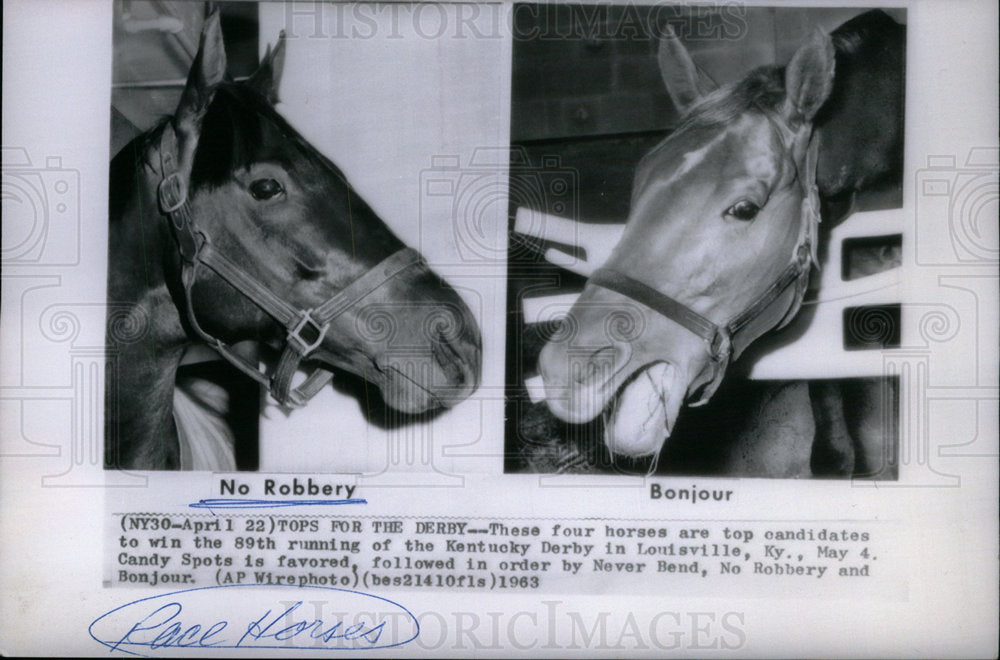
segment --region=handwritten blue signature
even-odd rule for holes
[[[228,653],[236,649],[363,650],[398,647],[413,641],[419,634],[419,622],[407,608],[389,599],[357,591],[319,586],[287,587],[256,584],[201,587],[139,599],[109,611],[93,621],[88,630],[92,638],[110,650],[138,656],[147,656],[178,649],[215,649]]]
[[[214,499],[202,499],[197,502],[189,504],[189,508],[204,509],[236,509],[259,508],[275,508],[305,506],[327,506],[361,504],[367,504],[367,500],[362,498],[346,499],[312,499],[290,500],[237,499],[221,498]]]

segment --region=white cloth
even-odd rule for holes
[[[236,471],[234,450],[235,438],[225,418],[229,408],[229,395],[222,387],[203,379],[191,378],[177,385],[174,392],[174,415],[180,446],[182,470]]]

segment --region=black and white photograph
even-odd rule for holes
[[[1000,6],[991,0],[676,1],[4,0],[3,20],[2,295],[0,345],[0,654],[5,657],[794,658],[997,658],[1000,536],[1000,142]]]
[[[884,362],[885,349],[899,348],[906,25],[906,9],[754,8],[737,13],[731,7],[609,6],[586,15],[579,6],[518,5],[516,12],[512,96],[511,227],[508,347],[507,471],[547,473],[641,473],[790,478],[823,477],[895,480],[898,473],[898,382]]]
[[[489,110],[490,98],[465,96],[439,118],[408,126],[393,106],[356,115],[359,106],[398,96],[398,78],[413,77],[414,51],[433,42],[372,40],[387,54],[374,96],[372,70],[350,67],[351,59],[371,61],[365,40],[341,38],[331,30],[372,30],[372,24],[337,25],[333,7],[310,12],[288,6],[245,3],[143,2],[115,2],[112,102],[106,390],[105,401],[105,466],[123,469],[243,470],[300,468],[372,471],[373,443],[365,432],[429,424],[466,400],[481,383],[483,293],[462,282],[477,311],[428,262],[420,247],[454,266],[457,240],[445,195],[406,207],[392,197],[413,197],[422,172],[406,166],[424,157],[426,169],[464,143],[489,144],[488,126],[460,118],[468,110]],[[309,404],[312,423],[325,418],[332,430],[328,435],[291,430]],[[349,139],[362,132],[372,161],[344,171],[338,164],[346,151],[352,166],[361,154]],[[467,129],[459,141],[435,143],[437,126]],[[311,441],[300,443],[267,444],[267,436],[291,435]],[[399,16],[373,10],[360,17],[382,22]]]

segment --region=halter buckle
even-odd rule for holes
[[[800,267],[806,267],[812,260],[812,251],[810,243],[807,241],[799,245],[797,249],[796,259]]]
[[[158,200],[162,213],[167,214],[172,213],[182,207],[187,202],[187,187],[186,183],[179,172],[173,172],[162,179],[158,186]]]
[[[320,346],[330,325],[329,321],[322,325],[318,324],[311,316],[312,310],[303,310],[296,323],[289,331],[286,340],[290,346],[298,353],[303,356],[307,355]],[[308,325],[316,334],[314,341],[309,341],[302,336],[302,332]]]
[[[722,362],[729,359],[732,349],[732,344],[730,334],[723,328],[717,327],[712,337],[706,341],[710,357],[717,362]]]

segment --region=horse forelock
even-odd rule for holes
[[[338,168],[311,145],[288,123],[260,93],[241,83],[224,83],[217,86],[214,96],[202,123],[191,181],[193,187],[204,185],[217,186],[228,180],[235,171],[249,168],[252,164],[266,160],[276,160],[292,168],[299,160],[309,160],[332,174],[346,186],[346,178]]]
[[[739,82],[725,86],[708,95],[689,110],[675,131],[680,131],[690,127],[709,127],[728,124],[747,112],[764,115],[774,115],[778,113],[785,99],[784,68],[771,66],[756,69]]]

